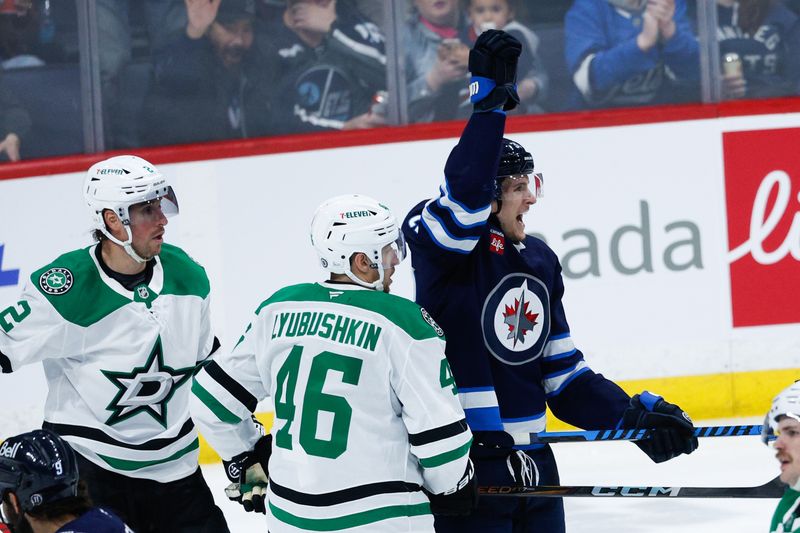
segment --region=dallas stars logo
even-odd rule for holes
[[[161,340],[159,336],[146,362],[143,366],[135,368],[130,372],[100,371],[120,390],[105,409],[113,412],[105,424],[112,425],[143,412],[151,416],[165,428],[167,427],[167,406],[176,390],[192,376],[195,367],[188,367],[180,369],[174,369],[164,364]]]
[[[532,330],[537,323],[538,313],[532,313],[528,311],[529,303],[525,301],[525,292],[523,290],[519,299],[515,299],[513,308],[506,305],[503,313],[504,319],[504,323],[508,325],[509,331],[507,339],[513,339],[513,346],[516,346],[517,342],[524,343],[526,333]]]
[[[53,295],[58,295],[66,293],[73,286],[73,276],[70,270],[63,268],[51,268],[42,274],[39,279],[39,285],[44,292]]]

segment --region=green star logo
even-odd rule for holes
[[[39,283],[40,287],[45,293],[53,295],[58,295],[66,293],[73,286],[73,276],[70,270],[63,268],[51,268],[42,274],[39,279]]]
[[[180,369],[174,369],[164,364],[162,344],[159,336],[147,360],[143,366],[135,368],[130,372],[100,371],[120,390],[105,409],[112,413],[105,423],[110,426],[141,413],[147,413],[166,429],[167,425],[167,412],[168,404],[177,389],[190,379],[194,370],[193,366]]]
[[[65,276],[61,273],[57,272],[52,272],[46,279],[46,284],[53,288],[61,288],[65,284],[66,280]]]

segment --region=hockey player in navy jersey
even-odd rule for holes
[[[481,35],[470,53],[474,113],[448,159],[438,197],[419,203],[408,215],[402,227],[411,249],[419,304],[427,309],[449,337],[446,350],[468,423],[476,437],[471,452],[479,485],[559,484],[554,456],[548,446],[527,444],[519,435],[545,431],[547,405],[562,420],[586,429],[616,428],[659,428],[655,439],[636,443],[657,463],[696,449],[691,419],[678,407],[647,391],[630,398],[620,387],[590,369],[573,343],[562,303],[564,289],[558,257],[542,240],[526,235],[523,216],[542,193],[542,177],[533,173],[533,158],[521,145],[503,138],[506,111],[518,103],[514,84],[519,42],[504,32],[491,30]],[[438,532],[470,532],[565,531],[562,500],[480,497],[477,511],[467,518],[438,516],[435,525]]]
[[[2,508],[0,515],[0,525],[5,524],[12,533],[134,533],[131,529],[109,510],[92,506],[85,489],[79,485],[77,460],[73,451],[58,435],[47,430],[37,430],[6,439],[0,447],[0,497]]]

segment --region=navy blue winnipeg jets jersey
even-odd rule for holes
[[[581,352],[573,344],[562,303],[564,289],[558,257],[543,241],[529,236],[517,245],[505,239],[495,218],[491,216],[492,182],[497,170],[505,117],[498,113],[473,114],[445,167],[445,178],[438,197],[418,204],[407,216],[402,228],[411,249],[418,303],[429,311],[447,335],[446,353],[459,390],[459,396],[472,431],[544,432],[547,404],[563,420],[586,429],[615,428],[630,398],[615,384],[589,369]]]
[[[56,533],[133,533],[133,531],[124,524],[121,519],[111,512],[102,508],[95,507],[74,520],[66,524],[59,529]]]

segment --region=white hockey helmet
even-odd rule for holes
[[[800,422],[800,381],[797,381],[782,391],[774,398],[770,409],[766,416],[762,432],[762,440],[766,444],[773,439],[777,432],[779,421],[783,416],[792,418]]]
[[[384,270],[393,266],[404,259],[406,253],[405,242],[396,219],[389,209],[372,198],[363,195],[351,194],[334,197],[326,201],[317,208],[311,223],[311,241],[319,257],[322,267],[332,274],[346,274],[354,283],[381,291],[383,290]],[[350,259],[353,255],[360,252],[365,254],[372,261],[372,267],[378,271],[379,279],[373,283],[366,282],[358,278],[351,270]],[[383,264],[383,249],[387,244],[391,246],[395,256],[389,264]]]
[[[173,190],[167,179],[148,161],[133,155],[124,155],[110,158],[96,163],[88,170],[84,186],[84,197],[91,214],[94,228],[100,231],[110,240],[123,247],[130,256],[138,262],[145,262],[144,258],[140,257],[132,248],[132,233],[130,229],[131,222],[129,208],[134,205],[154,201],[161,200],[161,211],[168,217],[178,214],[179,210],[177,199]],[[104,221],[103,211],[107,209],[113,211],[119,218],[125,227],[128,237],[126,241],[120,241],[109,232]]]

